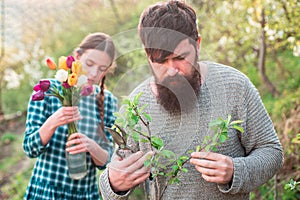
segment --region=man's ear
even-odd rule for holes
[[[200,35],[197,40],[197,46],[198,52],[200,49],[201,41],[202,39]]]
[[[152,65],[152,63],[151,56],[149,55],[147,55],[147,59],[149,64]]]
[[[199,55],[201,46],[201,41],[202,39],[200,35],[197,40],[197,44],[196,49],[197,53],[196,51],[197,55]]]

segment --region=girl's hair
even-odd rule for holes
[[[76,53],[81,56],[86,50],[90,49],[94,49],[102,51],[107,53],[110,57],[112,62],[110,66],[114,65],[114,62],[116,54],[114,43],[109,35],[99,32],[95,33],[92,33],[86,36],[75,50]],[[99,111],[101,122],[99,126],[98,131],[103,138],[104,140],[108,141],[104,133],[104,100],[105,94],[104,96],[105,82],[105,75],[102,80],[99,84],[101,91],[97,94],[96,98],[97,106]]]

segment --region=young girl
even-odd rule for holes
[[[110,160],[113,150],[112,139],[108,132],[104,131],[104,126],[110,127],[113,125],[115,118],[113,114],[117,109],[117,99],[112,93],[104,89],[104,84],[105,76],[108,70],[112,66],[115,56],[115,47],[112,40],[108,35],[101,33],[94,33],[85,37],[79,46],[74,52],[75,59],[80,60],[88,78],[88,84],[93,86],[93,94],[81,97],[78,106],[66,107],[62,106],[58,98],[49,96],[45,96],[44,100],[40,101],[29,101],[25,133],[23,143],[23,148],[27,156],[31,158],[37,158],[30,181],[25,194],[24,199],[35,199],[39,200],[46,199],[70,199],[75,200],[92,199],[90,200],[100,199],[96,176],[96,168],[103,169]],[[66,152],[74,154],[86,151],[87,175],[79,180],[70,179],[66,158]],[[76,120],[78,128],[78,132],[71,135],[69,139],[67,137],[67,124]],[[61,83],[56,80],[50,79],[51,85],[55,85],[61,91]]]

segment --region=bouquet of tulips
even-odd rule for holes
[[[62,87],[62,93],[55,86],[51,86],[51,82],[48,80],[40,80],[39,84],[35,85],[33,89],[35,92],[32,96],[32,101],[36,101],[43,100],[45,96],[54,96],[58,98],[61,102],[63,106],[68,106],[77,105],[80,98],[80,96],[87,96],[91,94],[93,90],[92,86],[87,84],[87,77],[82,69],[82,65],[79,60],[75,60],[73,56],[60,56],[58,63],[58,68],[55,62],[48,58],[46,61],[47,65],[50,70],[56,70],[55,79],[61,83]],[[77,131],[76,124],[72,122],[68,124],[68,133],[69,135]],[[50,90],[50,93],[45,93]]]

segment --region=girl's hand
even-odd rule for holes
[[[93,149],[97,149],[98,144],[93,140],[89,138],[85,135],[80,133],[75,133],[71,134],[66,144],[66,151],[72,154],[75,154],[83,152],[88,152],[92,150]]]
[[[75,154],[85,152],[89,152],[96,166],[102,166],[107,163],[108,157],[108,152],[101,147],[96,142],[85,135],[80,133],[74,133],[72,134],[71,134],[66,144],[66,151],[70,153],[71,154]]]
[[[74,121],[82,119],[82,118],[79,112],[78,107],[74,106],[69,106],[67,107],[65,106],[60,108],[49,117],[46,121],[40,128],[39,132],[41,140],[42,145],[44,145],[44,146],[49,142],[55,131],[57,127],[67,124]]]
[[[195,165],[196,170],[200,172],[205,180],[209,182],[212,182],[220,184],[225,184],[229,183],[232,179],[234,170],[233,162],[231,158],[227,156],[221,154],[210,152],[193,152],[191,155],[190,163],[194,165]]]
[[[82,119],[79,110],[77,106],[64,106],[60,108],[57,111],[51,115],[47,121],[54,127],[56,128],[62,125],[67,124],[71,122],[76,121]]]

